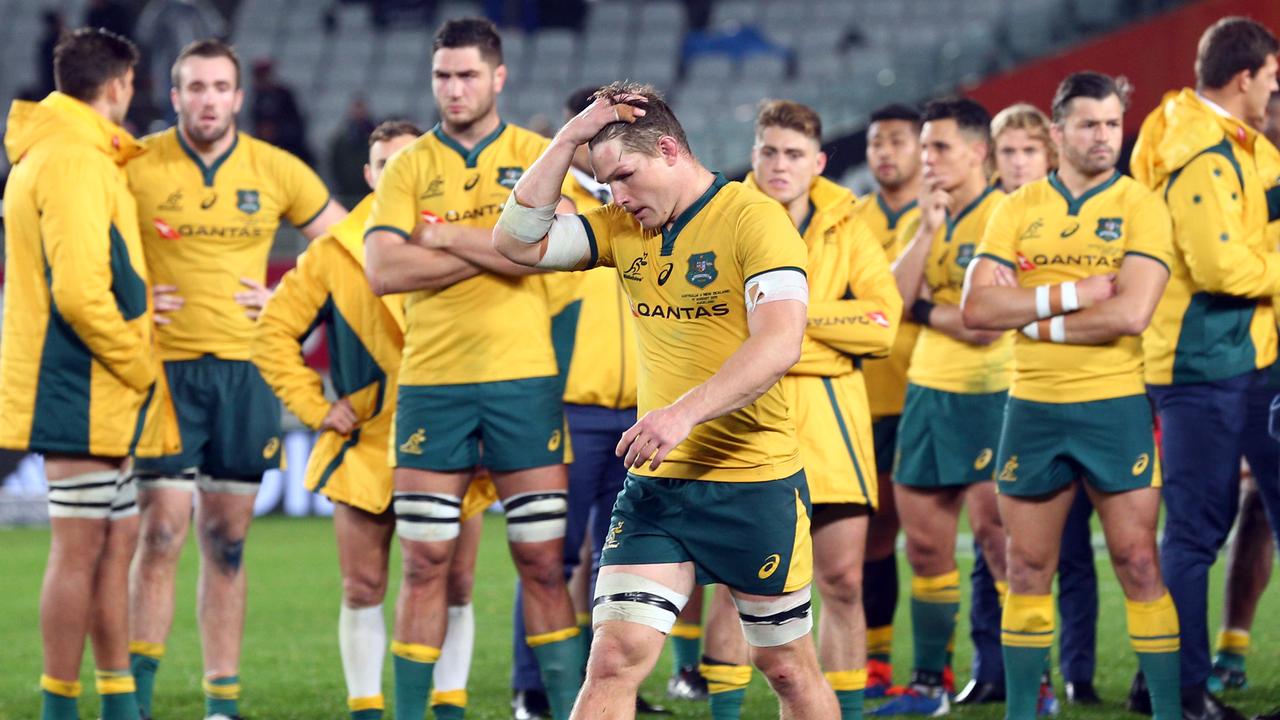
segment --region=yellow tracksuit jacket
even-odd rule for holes
[[[1277,328],[1271,298],[1280,293],[1280,254],[1268,240],[1267,223],[1280,215],[1280,195],[1266,190],[1280,174],[1280,153],[1268,140],[1240,120],[1217,113],[1191,89],[1169,93],[1144,122],[1130,163],[1135,178],[1164,195],[1173,220],[1175,253],[1169,284],[1143,337],[1147,383],[1160,385],[1208,382],[1228,378],[1271,365],[1276,357]]]
[[[855,196],[850,191],[824,178],[816,179],[810,192],[810,214],[798,229],[808,248],[807,272],[809,288],[808,321],[800,360],[780,382],[795,417],[812,503],[853,503],[874,506],[877,499],[877,478],[871,418],[865,383],[859,365],[860,357],[886,357],[891,350],[902,318],[902,301],[882,247],[865,224],[854,216]],[[753,175],[744,184],[757,189]]]
[[[286,407],[308,426],[318,430],[332,403],[324,397],[321,375],[306,365],[302,355],[302,341],[317,327],[323,326],[331,365],[331,381],[338,396],[348,398],[360,423],[348,437],[329,430],[320,434],[306,468],[306,486],[334,500],[377,514],[385,511],[391,501],[392,475],[387,456],[403,344],[404,318],[400,296],[377,297],[368,284],[364,269],[363,231],[371,203],[370,195],[297,258],[297,266],[285,275],[259,318],[251,346],[251,359]]]
[[[123,166],[142,150],[132,136],[79,100],[55,92],[39,103],[15,101],[9,115],[4,147],[13,166],[4,195],[6,240],[3,339],[0,355],[0,447],[37,452],[87,454],[100,457],[155,456],[178,452],[180,444],[175,417],[159,359],[147,271],[140,242],[135,207]]]

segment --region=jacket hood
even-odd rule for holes
[[[90,144],[108,156],[117,164],[122,165],[142,152],[143,148],[132,135],[94,110],[86,104],[67,95],[55,91],[38,103],[34,102],[15,100],[10,109],[4,141],[7,156],[11,164],[15,164],[37,143],[50,138],[76,139]]]

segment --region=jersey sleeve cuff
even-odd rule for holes
[[[328,206],[332,199],[332,195],[327,195],[324,201],[314,213],[305,220],[295,225],[299,228],[306,227],[316,220],[324,211]]]
[[[767,273],[778,271],[787,270],[798,272],[807,279],[807,274],[803,268],[796,266],[780,266],[756,272],[747,277],[744,281],[744,283]]]
[[[1125,252],[1125,257],[1130,255],[1142,257],[1149,259],[1158,263],[1165,268],[1166,271],[1171,273],[1171,269],[1166,261],[1156,256],[1147,253],[1131,250]]]
[[[576,215],[584,227],[590,250],[590,255],[588,268],[593,268],[597,265],[599,257],[598,246],[594,231],[588,219],[583,214]]]
[[[404,240],[408,241],[412,238],[409,233],[397,227],[386,225],[378,225],[368,228],[364,233],[363,238],[367,239],[370,234],[379,231],[385,231],[393,233],[403,238]]]
[[[1011,261],[993,254],[991,253],[984,252],[977,255],[978,258],[985,258],[991,260],[1014,270],[1018,269],[1015,263]]]

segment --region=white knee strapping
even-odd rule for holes
[[[201,474],[195,480],[197,488],[201,491],[207,493],[216,493],[236,495],[255,495],[261,486],[261,482],[239,479],[217,478]]]
[[[396,517],[396,533],[403,539],[423,542],[446,541],[455,539],[459,535],[461,501],[458,497],[444,494],[395,492],[393,496],[393,506]]]
[[[127,497],[121,491],[126,484],[131,490],[135,487],[129,478],[123,477],[117,470],[85,473],[74,477],[49,482],[47,498],[50,518],[114,519],[117,506],[121,517],[137,513],[136,498],[131,492]]]
[[[783,645],[806,635],[812,630],[811,596],[809,586],[801,590],[784,595],[759,601],[750,601],[734,598],[747,642],[754,647],[771,647]]]
[[[112,503],[109,519],[113,521],[120,520],[137,515],[139,511],[137,500],[138,486],[135,478],[130,474],[121,474],[117,488],[116,495]]]
[[[564,537],[568,512],[567,493],[563,491],[538,491],[514,495],[506,499],[503,503],[507,521],[507,534],[510,542],[541,542]]]
[[[669,633],[689,597],[671,589],[660,583],[634,574],[619,572],[600,576],[596,586],[593,611],[593,624],[611,621],[624,621],[651,627],[665,634]]]

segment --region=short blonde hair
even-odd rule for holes
[[[1049,130],[1050,120],[1041,110],[1028,103],[1017,103],[1003,109],[992,118],[990,127],[993,146],[997,143],[1000,135],[1009,130],[1023,130],[1044,145],[1051,169],[1058,166],[1057,150],[1051,138]]]

